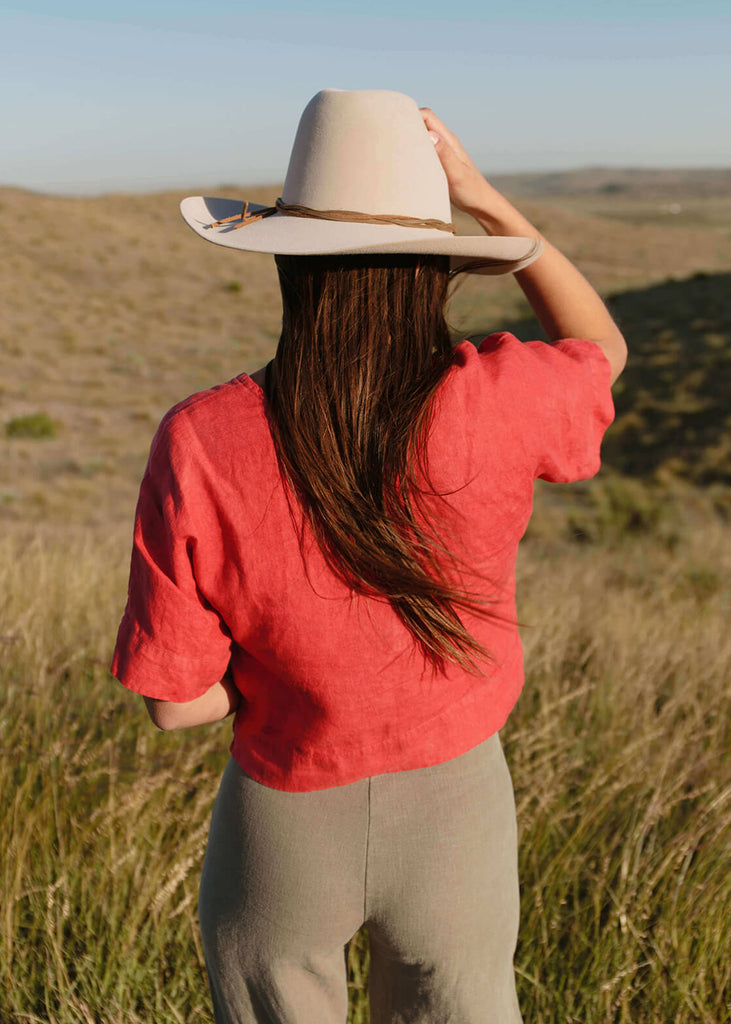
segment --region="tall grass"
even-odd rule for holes
[[[605,549],[580,549],[568,557],[533,550],[525,560],[523,618],[541,625],[525,632],[529,685],[506,732],[508,754],[516,785],[521,832],[524,927],[517,957],[525,1016],[529,1021],[721,1022],[731,1020],[731,884],[728,868],[731,833],[731,636],[729,632],[731,547],[728,527],[707,525],[668,547],[644,538]]]
[[[644,536],[620,543],[582,544],[535,536],[521,555],[520,608],[528,669],[527,688],[503,736],[514,779],[521,828],[522,928],[517,960],[521,1005],[527,1022],[717,1023],[731,1019],[731,879],[727,868],[731,833],[731,641],[729,637],[731,528],[711,521],[666,543]],[[0,545],[0,819],[4,849],[0,871],[0,1022],[195,1024],[212,1020],[196,920],[197,886],[211,803],[227,754],[229,724],[161,735],[148,722],[141,702],[109,678],[106,667],[123,600],[127,565],[127,536],[98,540],[49,534],[31,539],[6,538]],[[350,948],[351,1022],[367,1021],[367,947],[363,935]]]

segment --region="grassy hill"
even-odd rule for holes
[[[185,226],[176,211],[181,193],[71,199],[0,188],[0,304],[0,422],[6,430],[0,449],[0,522],[24,524],[52,521],[90,525],[129,520],[151,436],[164,411],[180,397],[259,365],[271,356],[278,336],[280,308],[272,258],[240,254],[201,243]],[[722,408],[729,324],[727,274],[731,261],[731,210],[704,192],[723,172],[705,172],[699,181],[683,177],[684,193],[702,214],[684,226],[671,214],[658,223],[658,173],[626,172],[644,179],[632,189],[633,217],[625,217],[627,199],[593,186],[590,211],[559,195],[552,175],[530,183],[534,197],[521,205],[607,296],[628,334],[632,360],[617,395],[620,421],[608,439],[607,458],[621,470],[638,474],[666,467],[701,481],[728,478],[727,421]],[[516,324],[523,338],[537,330],[522,322],[529,311],[512,279],[462,279],[451,308],[455,335],[466,336]],[[272,201],[277,189],[237,190],[248,198]],[[457,215],[459,231],[471,232],[470,219]],[[667,172],[666,188],[681,187],[674,172]]]

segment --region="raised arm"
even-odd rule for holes
[[[570,261],[554,246],[503,196],[487,182],[455,136],[429,108],[422,108],[422,115],[448,179],[451,199],[456,207],[472,216],[488,234],[543,238],[545,250],[534,263],[514,275],[550,341],[571,337],[594,341],[602,350],[610,363],[612,383],[618,378],[626,363],[627,347],[623,336],[596,291]]]

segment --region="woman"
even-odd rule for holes
[[[458,141],[434,114],[398,93],[325,91],[314,97],[302,115],[281,199],[273,209],[195,197],[182,203],[183,217],[199,235],[232,248],[276,253],[284,308],[281,341],[270,366],[191,397],[167,414],[155,436],[138,503],[128,605],[119,633],[112,671],[126,686],[143,695],[154,723],[167,730],[235,716],[232,754],[215,803],[200,895],[201,926],[217,1022],[343,1023],[347,1013],[345,945],[364,922],[369,930],[371,1021],[519,1022],[512,963],[519,923],[515,806],[498,734],[519,694],[524,676],[514,603],[514,555],[529,518],[534,478],[568,482],[597,472],[601,437],[612,416],[610,386],[625,365],[626,344],[598,296],[577,270],[482,177]],[[514,272],[550,340],[523,344],[506,333],[452,348],[443,315],[451,266],[484,273]],[[487,233],[457,238],[450,223],[449,198]]]

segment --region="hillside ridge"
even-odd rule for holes
[[[484,173],[497,188],[521,197],[620,196],[627,198],[672,198],[678,196],[704,198],[731,198],[731,167],[645,167],[590,165],[584,167],[537,171],[493,172],[488,168],[483,168]],[[93,199],[108,196],[145,196],[175,194],[200,194],[213,195],[245,190],[247,194],[280,192],[281,183],[222,182],[214,185],[193,184],[188,187],[164,187],[152,190],[133,190],[117,189],[95,193],[58,193],[26,188],[13,183],[0,183],[0,196],[3,192],[68,199]]]

